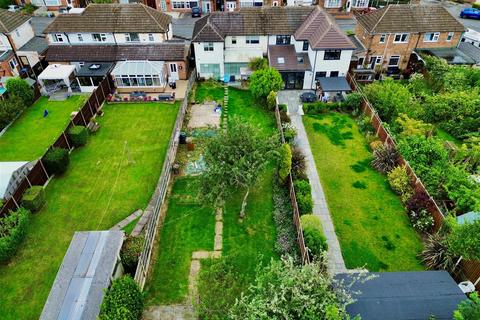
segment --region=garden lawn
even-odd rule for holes
[[[81,95],[74,95],[64,101],[48,101],[48,97],[42,97],[36,101],[33,105],[26,109],[23,113],[7,130],[4,135],[0,137],[0,161],[30,161],[42,156],[51,144],[53,144],[67,125],[70,119],[70,114],[80,108],[86,100],[87,96]],[[44,118],[43,116],[45,108],[49,112],[48,116]]]
[[[195,91],[195,101],[201,103],[208,101],[215,101],[223,103],[224,93],[224,88],[219,83],[212,81],[206,81],[202,82],[198,82]]]
[[[64,255],[75,231],[96,230],[107,230],[136,210],[145,208],[155,188],[163,163],[178,110],[178,104],[140,103],[142,104],[114,104],[104,106],[104,116],[99,118],[100,128],[96,134],[90,137],[86,146],[74,151],[71,155],[71,162],[68,170],[63,176],[54,178],[46,188],[47,205],[32,217],[25,240],[14,258],[6,265],[0,266],[0,307],[2,319],[38,319]]]
[[[355,121],[347,115],[335,113],[316,116],[305,116],[303,119],[316,165],[321,181],[347,268],[365,267],[371,271],[404,271],[421,270],[425,268],[417,258],[417,254],[422,250],[421,239],[412,227],[399,198],[390,188],[386,177],[372,169],[370,165],[372,155],[368,148],[365,138],[359,131]]]

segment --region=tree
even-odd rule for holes
[[[221,132],[213,138],[209,139],[206,145],[204,157],[207,167],[205,171],[202,175],[201,184],[201,197],[204,202],[218,207],[223,206],[225,200],[235,192],[239,190],[245,190],[240,214],[240,218],[244,217],[250,189],[255,183],[262,172],[270,161],[277,155],[276,148],[278,140],[276,136],[267,137],[261,134],[259,128],[235,119],[230,123],[227,132]]]
[[[25,108],[24,104],[20,98],[16,96],[12,96],[8,99],[0,100],[0,130],[1,130],[11,123]]]
[[[465,259],[470,260],[476,260],[480,259],[480,219],[473,222],[460,225],[456,222],[450,223],[452,229],[447,239],[449,248],[456,256],[460,256]]]
[[[414,135],[425,136],[431,136],[434,128],[432,124],[425,123],[421,120],[414,119],[405,114],[401,113],[397,118],[395,122],[398,127],[400,132],[399,135],[402,136],[410,136]]]
[[[140,289],[135,281],[131,277],[127,275],[113,281],[111,286],[106,293],[101,306],[101,310],[100,319],[105,320],[114,320],[118,319],[129,320],[134,320],[139,319],[143,310],[144,302],[144,297]]]
[[[24,80],[18,77],[14,77],[16,78],[11,78],[7,80],[6,84],[6,88],[9,95],[16,96],[22,99],[25,106],[29,106],[33,103],[34,95],[33,88]]]
[[[276,69],[272,68],[264,68],[266,69],[261,69],[254,72],[253,73],[250,78],[250,89],[253,95],[257,98],[266,98],[271,91],[276,92],[280,90],[284,87],[283,80],[280,74]]]
[[[265,58],[261,57],[256,57],[258,58],[252,58],[248,64],[249,68],[254,71],[268,68],[268,62]]]
[[[454,320],[476,320],[480,319],[480,299],[477,292],[475,292],[470,295],[470,300],[466,299],[459,304],[457,309],[454,313]]]
[[[228,319],[298,319],[302,320],[311,319],[329,319],[334,320],[349,319],[345,309],[346,305],[352,302],[352,298],[340,283],[333,285],[333,281],[326,272],[320,261],[301,266],[295,265],[292,258],[284,258],[280,261],[272,260],[268,266],[258,266],[255,281],[249,288],[237,301],[231,310]]]

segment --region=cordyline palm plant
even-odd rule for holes
[[[429,235],[426,239],[424,243],[424,250],[421,252],[420,257],[425,264],[429,269],[438,270],[446,270],[452,272],[455,267],[455,263],[456,259],[449,249],[445,235],[438,231],[437,233]]]
[[[389,145],[385,145],[375,149],[374,154],[373,152],[374,158],[371,164],[375,169],[384,174],[389,172],[394,169],[398,162],[399,157],[399,153],[395,146]]]
[[[262,134],[259,128],[233,119],[229,124],[227,132],[221,132],[207,141],[205,151],[204,157],[206,164],[206,169],[202,176],[201,192],[200,195],[204,203],[218,207],[222,207],[228,197],[239,191],[245,191],[243,199],[239,218],[243,219],[245,215],[245,210],[251,187],[255,184],[258,178],[265,169],[270,161],[274,159],[277,154],[278,137],[274,135],[269,137]]]

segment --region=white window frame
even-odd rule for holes
[[[426,42],[439,42],[440,32],[429,32],[424,34],[424,38],[423,41]]]
[[[92,38],[93,42],[105,42],[107,41],[107,37],[105,33],[92,33]],[[95,35],[99,35],[99,39],[95,39]]]
[[[13,71],[14,70],[15,70],[18,65],[18,62],[17,62],[15,57],[12,58],[12,59],[8,61],[9,65]]]
[[[388,67],[398,67],[400,63],[400,55],[391,55],[389,58],[388,63]],[[393,58],[397,58],[398,59],[397,64],[390,64],[390,60]]]
[[[385,34],[381,34],[380,37],[379,43],[385,43],[387,35]]]
[[[214,43],[212,42],[205,42],[203,46],[205,52],[213,52],[214,50]]]
[[[150,42],[154,42],[155,40],[153,33],[149,33],[148,36]]]
[[[141,34],[133,32],[135,33],[125,33],[125,38],[126,42],[136,43],[140,42],[140,35]],[[132,40],[131,34],[132,36],[132,34],[136,34],[137,36],[137,40]]]
[[[84,40],[83,39],[83,35],[80,33],[78,33],[77,36],[77,38],[79,42],[83,42]]]
[[[231,44],[233,45],[237,44],[237,40],[236,36],[232,36],[231,39]]]
[[[353,5],[354,8],[368,8],[369,4],[369,0],[354,0]]]
[[[52,36],[53,42],[57,43],[61,43],[65,42],[64,37],[64,35],[60,33],[56,33],[58,34],[53,34]]]
[[[246,44],[259,44],[260,42],[260,38],[261,37],[253,35],[255,36],[246,36]]]
[[[448,32],[446,40],[447,42],[451,42],[454,37],[455,33],[453,32]]]
[[[324,3],[325,8],[340,8],[342,4],[342,1],[340,0],[326,0]]]
[[[394,35],[394,43],[408,43],[409,38],[409,34],[407,33],[398,33]],[[400,37],[398,41],[397,39],[397,35],[398,36]]]
[[[61,1],[59,0],[44,0],[45,4],[45,6],[57,6],[61,5]]]

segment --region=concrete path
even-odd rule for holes
[[[313,214],[319,217],[322,223],[324,233],[327,239],[328,247],[328,268],[331,274],[347,272],[338,240],[335,231],[323,190],[315,164],[313,156],[305,129],[302,120],[303,111],[301,107],[299,96],[302,91],[290,91],[280,91],[278,94],[279,103],[287,105],[292,124],[297,130],[297,136],[295,140],[296,145],[301,149],[306,159],[307,171],[307,175],[310,181],[312,187],[313,209]]]
[[[138,209],[126,218],[111,228],[110,230],[121,230],[131,222],[136,219],[142,216],[143,212],[142,210]]]

